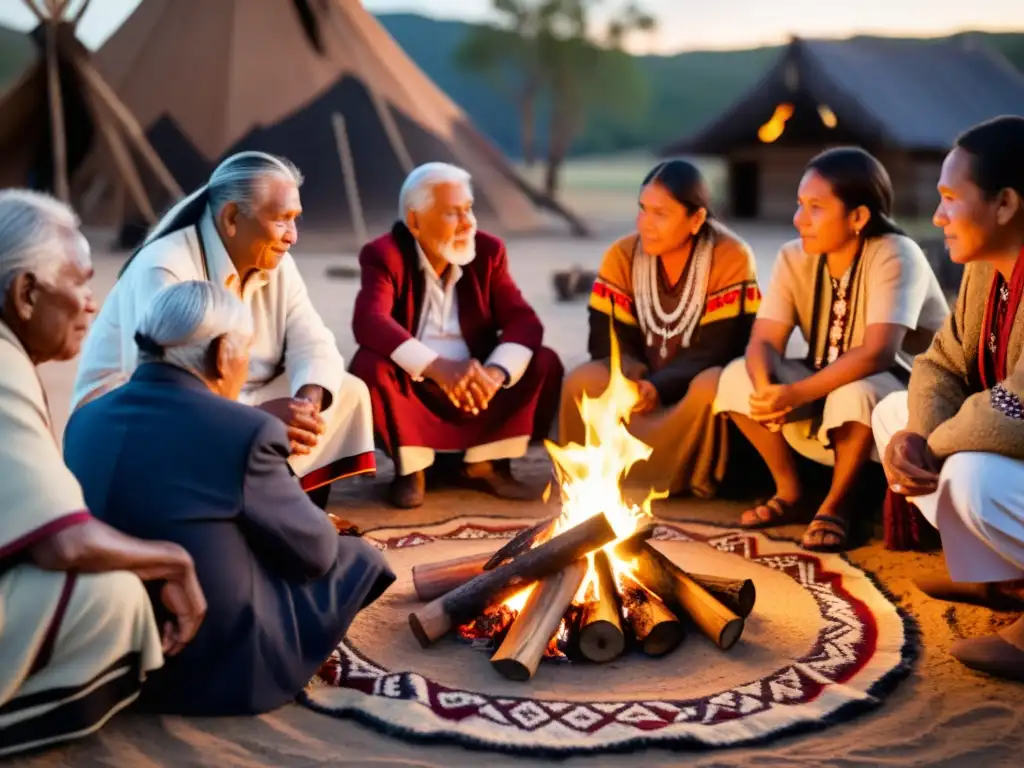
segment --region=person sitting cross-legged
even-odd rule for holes
[[[143,315],[135,335],[140,363],[127,383],[74,411],[65,432],[65,457],[95,515],[119,530],[142,539],[164,539],[182,545],[191,555],[209,606],[208,617],[191,644],[146,683],[141,703],[156,711],[198,715],[236,715],[262,713],[288,702],[299,693],[342,638],[357,612],[380,596],[395,578],[380,552],[363,539],[339,535],[325,513],[306,494],[289,466],[290,445],[285,423],[267,412],[234,401],[247,378],[254,323],[250,309],[229,291],[208,281],[183,281],[158,291]]]
[[[965,266],[956,307],[927,352],[915,361],[908,391],[890,396],[879,404],[873,416],[875,436],[892,493],[909,499],[940,535],[948,574],[917,582],[924,592],[936,598],[1017,610],[1023,616],[996,634],[958,641],[951,648],[952,655],[968,667],[1006,678],[1024,680],[1024,354],[1024,116],[1005,116],[974,126],[961,135],[943,163],[938,186],[940,201],[933,220],[943,231],[951,260]]]
[[[540,495],[511,475],[510,460],[524,455],[531,439],[546,437],[557,407],[563,369],[555,352],[542,346],[543,326],[511,277],[505,246],[498,238],[477,230],[470,175],[458,167],[434,162],[413,170],[402,187],[399,204],[401,218],[388,234],[369,242],[360,252],[361,287],[354,306],[353,331],[359,347],[349,368],[369,386],[375,432],[397,469],[390,491],[391,502],[402,509],[422,505],[426,486],[425,472],[439,452],[462,453],[463,464],[455,481],[504,498],[531,499]]]
[[[767,464],[775,484],[775,495],[742,514],[740,525],[753,528],[795,523],[814,515],[801,541],[804,548],[816,551],[846,550],[854,510],[850,500],[866,463],[875,457],[870,417],[876,404],[889,393],[904,389],[913,355],[925,350],[948,312],[948,304],[922,250],[892,220],[893,189],[887,171],[876,158],[859,148],[843,147],[825,151],[810,161],[800,183],[794,224],[801,237],[780,249],[744,358],[731,362],[722,374],[714,408],[729,415]],[[828,494],[820,503],[808,503],[794,452],[834,469]],[[804,359],[786,358],[787,342],[796,327],[809,344]]]

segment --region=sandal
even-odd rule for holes
[[[744,512],[740,518],[739,527],[750,530],[765,528],[790,524],[799,521],[800,513],[800,502],[789,502],[777,496],[773,496],[766,501],[757,504],[752,508]],[[742,520],[749,512],[756,520],[751,523],[746,523]],[[766,509],[770,512],[768,518],[758,513],[762,509]]]
[[[848,545],[847,541],[850,523],[845,518],[830,514],[817,514],[808,526],[801,540],[801,547],[808,551],[826,553],[835,553],[845,551]],[[818,533],[818,544],[809,544],[810,537]],[[827,544],[822,542],[825,536],[835,537],[835,541]]]

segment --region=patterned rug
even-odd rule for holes
[[[692,572],[753,579],[759,597],[738,644],[724,653],[693,628],[680,648],[659,659],[629,653],[603,665],[543,662],[530,682],[512,682],[491,669],[488,655],[448,637],[422,650],[408,629],[407,614],[420,605],[411,585],[411,566],[492,550],[533,521],[476,517],[405,529],[381,529],[366,534],[391,560],[399,579],[380,601],[361,613],[325,669],[302,696],[303,703],[321,713],[355,719],[402,738],[528,755],[548,756],[625,751],[647,747],[703,749],[762,743],[781,736],[831,726],[877,706],[908,673],[918,650],[915,628],[870,575],[837,555],[813,555],[792,543],[761,534],[698,523],[662,522],[654,533],[658,549]]]

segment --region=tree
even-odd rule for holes
[[[634,123],[641,114],[648,95],[648,85],[630,56],[623,51],[624,42],[636,32],[651,32],[656,26],[655,20],[634,2],[629,2],[610,18],[604,30],[594,30],[590,20],[590,12],[602,0],[562,0],[562,15],[552,29],[552,38],[544,41],[541,59],[551,97],[552,112],[548,135],[545,189],[553,198],[558,192],[562,167],[574,141],[583,129],[587,118],[596,112],[605,112],[621,123]]]
[[[486,76],[493,87],[503,93],[518,105],[520,117],[520,133],[524,163],[531,167],[536,157],[536,130],[537,108],[544,80],[540,67],[538,42],[560,11],[558,0],[492,0],[493,9],[499,14],[501,26],[480,25],[474,28],[456,51],[456,63],[461,69]]]
[[[457,52],[457,63],[465,69],[485,74],[498,89],[513,96],[519,108],[524,161],[530,167],[536,155],[536,126],[539,105],[546,104],[549,114],[546,148],[545,189],[550,196],[556,196],[563,163],[591,113],[602,110],[624,122],[636,122],[647,96],[647,85],[630,57],[623,52],[622,46],[633,33],[654,30],[656,21],[632,0],[613,14],[603,30],[594,30],[590,13],[602,0],[493,0],[494,9],[502,15],[503,27],[475,27]]]

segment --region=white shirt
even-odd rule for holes
[[[141,317],[160,288],[177,282],[208,279],[236,293],[252,310],[254,334],[251,349],[247,389],[260,387],[284,373],[288,378],[293,396],[305,384],[321,385],[329,394],[333,405],[346,372],[334,338],[311,303],[303,281],[291,255],[286,255],[275,270],[252,274],[240,292],[240,278],[218,234],[211,214],[207,209],[197,227],[190,227],[154,241],[139,253],[108,295],[85,341],[72,396],[71,409],[125,383],[137,366],[138,352],[134,338]],[[197,229],[201,232],[206,252],[208,273],[204,267]]]
[[[471,353],[463,337],[459,320],[458,303],[455,286],[464,273],[461,266],[451,263],[446,271],[447,277],[443,282],[417,242],[416,246],[420,268],[424,275],[425,283],[422,312],[415,337],[403,342],[393,352],[390,358],[416,381],[421,381],[426,368],[439,357],[462,361],[470,359]],[[520,380],[534,354],[527,346],[511,342],[504,342],[497,345],[485,364],[498,366],[508,372],[509,380],[505,386],[509,387]]]

